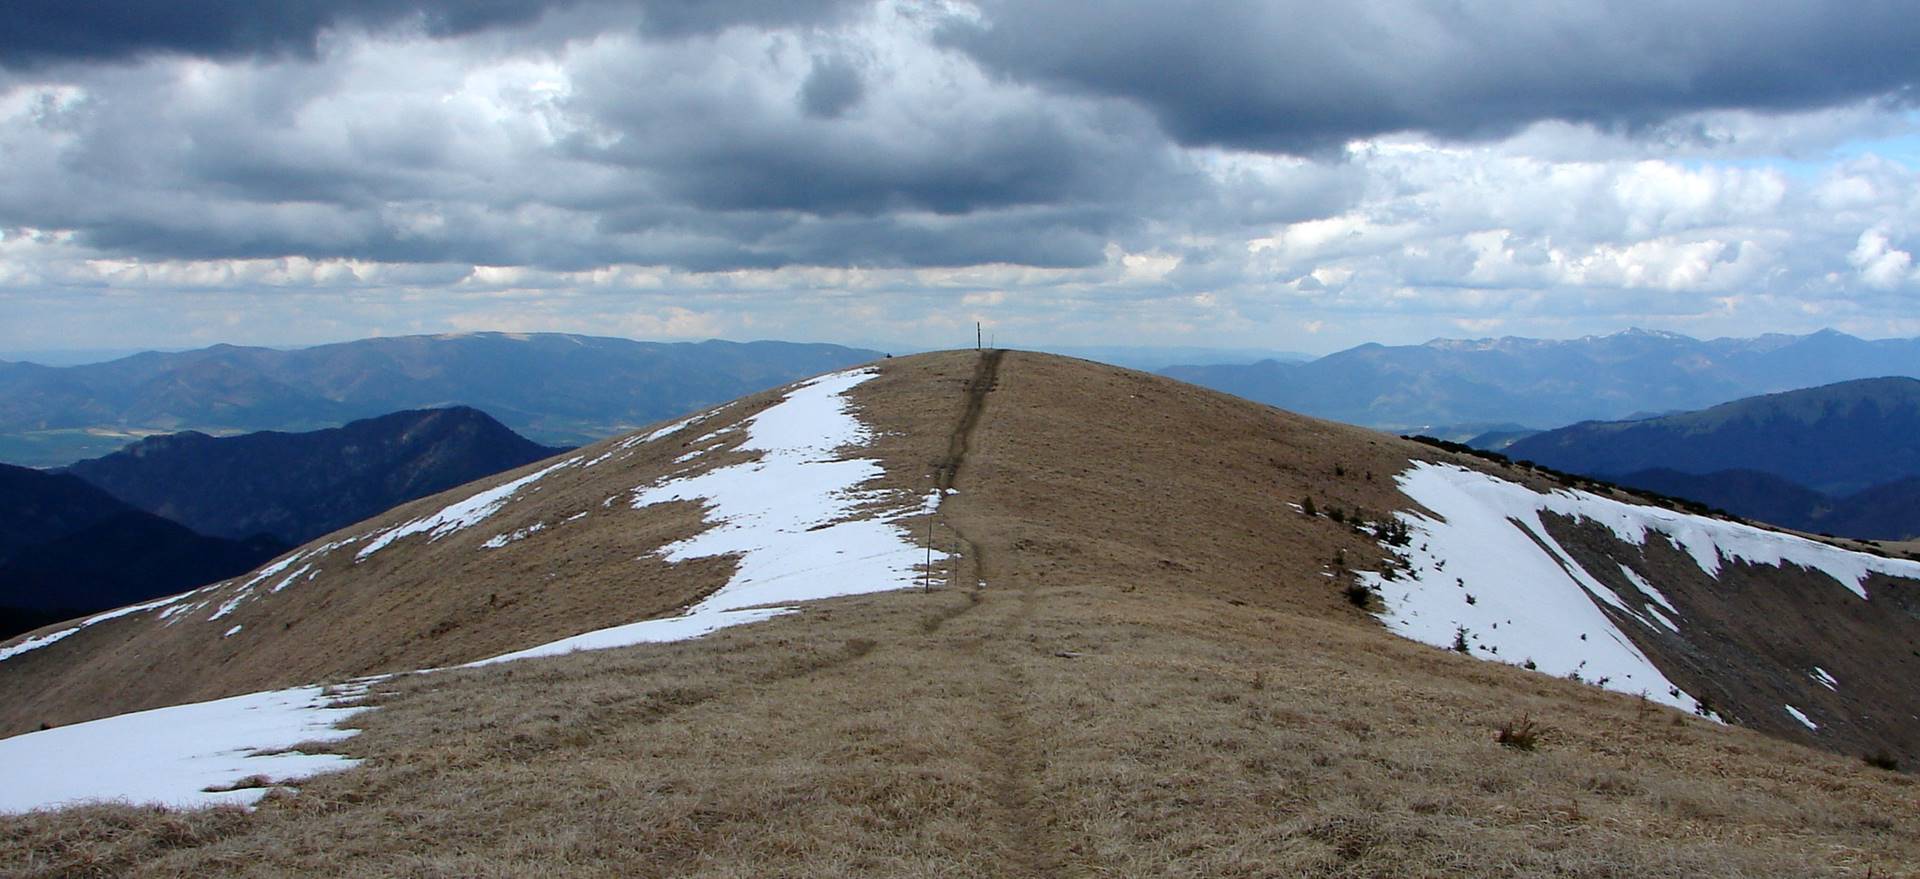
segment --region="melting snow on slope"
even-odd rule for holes
[[[1612,598],[1612,591],[1591,582],[1550,538],[1537,515],[1542,496],[1518,485],[1462,468],[1419,463],[1397,477],[1402,492],[1442,518],[1399,513],[1414,535],[1406,551],[1413,573],[1395,580],[1362,574],[1385,600],[1383,619],[1394,633],[1437,646],[1452,646],[1462,627],[1476,656],[1520,664],[1531,662],[1542,672],[1563,676],[1574,674],[1618,691],[1645,692],[1650,699],[1692,711],[1697,704],[1669,681],[1609,620],[1588,593],[1593,587]]]
[[[623,450],[655,441],[693,425],[698,424],[714,417],[732,406],[732,402],[704,412],[699,413],[669,424],[647,434],[630,437],[620,442],[615,448]]]
[[[1766,529],[1644,505],[1630,504],[1580,491],[1562,490],[1543,495],[1487,475],[1482,477],[1534,498],[1537,508],[1572,517],[1589,519],[1609,527],[1621,541],[1641,546],[1650,532],[1658,532],[1677,548],[1689,554],[1703,571],[1716,578],[1724,561],[1738,561],[1775,566],[1790,564],[1823,572],[1862,599],[1868,599],[1864,584],[1870,574],[1878,573],[1907,578],[1920,578],[1920,562],[1892,559],[1846,550],[1813,540]],[[1648,589],[1650,596],[1671,612],[1673,607],[1658,592]],[[1430,470],[1440,465],[1422,465]]]
[[[318,687],[301,687],[137,712],[0,739],[0,766],[6,766],[7,783],[0,786],[0,812],[17,812],[85,801],[114,800],[188,807],[218,804],[251,804],[265,795],[266,787],[208,792],[258,775],[273,783],[348,768],[358,761],[337,755],[290,752],[260,754],[311,741],[339,741],[355,733],[334,726],[361,710],[339,704],[364,693],[364,685],[331,694]]]
[[[901,527],[885,521],[933,511],[940,495],[906,497],[859,487],[882,473],[876,460],[836,460],[838,450],[866,443],[871,434],[850,412],[843,393],[876,375],[864,370],[823,376],[798,387],[782,401],[734,428],[745,433],[739,451],[760,453],[758,460],[637,489],[635,506],[678,500],[701,500],[713,528],[660,551],[670,561],[733,553],[741,558],[731,582],[680,616],[606,628],[474,663],[478,665],[585,650],[694,638],[724,627],[768,619],[794,608],[759,606],[911,587],[927,554]],[[334,755],[254,754],[304,741],[336,741],[353,735],[332,725],[356,712],[312,686],[124,715],[0,740],[0,765],[32,767],[19,781],[0,788],[0,811],[18,811],[89,800],[116,799],[183,806],[257,801],[263,789],[207,792],[257,774],[282,782],[352,766],[356,761]],[[112,612],[102,618],[166,606],[191,594]],[[248,587],[289,568],[298,555],[257,574]],[[500,504],[512,493],[494,490]],[[548,470],[519,481],[522,486]]]
[[[87,618],[71,627],[43,635],[29,638],[17,643],[0,648],[0,661],[44,647],[77,633],[87,627],[136,613],[174,606],[197,594],[213,587],[204,587],[196,590],[109,611]]]
[[[723,627],[758,621],[790,610],[773,605],[912,587],[928,555],[893,519],[930,512],[940,501],[937,493],[900,502],[887,492],[859,488],[883,474],[879,462],[869,459],[837,459],[839,449],[867,444],[871,432],[853,415],[843,394],[878,374],[866,368],[823,376],[799,385],[779,403],[729,429],[746,435],[735,451],[760,454],[758,459],[639,488],[632,499],[635,508],[675,501],[703,501],[710,529],[659,551],[668,562],[723,555],[740,556],[731,581],[678,617],[644,621],[588,633],[475,663],[480,664],[591,649],[696,637]]]
[[[554,471],[578,464],[584,456],[575,456],[449,505],[431,515],[412,520],[379,533],[356,554],[356,561],[363,560],[401,538],[419,533],[427,533],[432,541],[480,523],[502,508],[516,493]]]
[[[1803,725],[1812,731],[1818,731],[1820,727],[1805,714],[1794,706],[1789,704],[1783,706],[1786,712]]]
[[[482,548],[491,549],[501,548],[510,543],[518,541],[545,529],[545,522],[536,522],[529,526],[518,529],[510,533],[501,533],[490,538],[482,544]]]
[[[1686,709],[1697,707],[1695,701],[1675,687],[1598,607],[1601,601],[1648,625],[1678,631],[1674,606],[1657,588],[1631,569],[1621,568],[1645,600],[1629,603],[1591,576],[1550,535],[1539,517],[1543,511],[1602,523],[1622,540],[1639,546],[1655,531],[1694,559],[1707,574],[1717,576],[1724,560],[1737,559],[1759,564],[1793,564],[1827,573],[1843,586],[1865,599],[1864,580],[1872,572],[1920,578],[1920,564],[1859,554],[1777,532],[1613,500],[1570,489],[1544,495],[1503,479],[1455,466],[1419,462],[1396,478],[1403,492],[1441,518],[1399,513],[1414,535],[1406,552],[1413,576],[1390,581],[1370,573],[1362,576],[1385,598],[1383,619],[1394,632],[1434,645],[1450,647],[1463,627],[1475,655],[1519,664],[1531,660],[1545,673],[1568,675]]]

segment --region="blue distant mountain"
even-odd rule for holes
[[[1868,377],[1920,375],[1920,339],[1864,340],[1830,330],[1802,336],[1778,335],[1704,341],[1673,333],[1632,330],[1563,341],[1516,338],[1435,341],[1413,346],[1364,345],[1305,363],[1267,361],[1246,365],[1174,366],[1160,373],[1304,414],[1402,432],[1431,432],[1442,425],[1501,424],[1544,429],[1586,420],[1626,418],[1636,413],[1693,410],[1751,396]]]
[[[221,345],[178,353],[145,353],[103,363],[58,368],[31,363],[0,363],[0,460],[33,466],[56,466],[107,453],[143,435],[187,431],[226,434],[265,430],[308,431],[402,410],[467,405],[483,410],[520,434],[545,445],[577,445],[807,376],[879,358],[878,352],[832,345],[762,342],[659,343],[566,334],[472,333],[371,339],[292,350]]]
[[[1585,422],[1528,436],[1503,450],[1510,457],[1688,499],[1777,525],[1863,538],[1896,539],[1920,535],[1920,379],[1893,377],[1844,382],[1739,400],[1701,410],[1639,420]]]

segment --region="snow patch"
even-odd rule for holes
[[[1637,589],[1669,614],[1679,615],[1679,613],[1668,599],[1654,586],[1636,571],[1627,565],[1618,565],[1622,573]]]
[[[1641,547],[1655,533],[1688,555],[1711,577],[1729,560],[1779,566],[1790,564],[1824,573],[1862,599],[1869,598],[1863,583],[1873,573],[1920,580],[1920,563],[1881,558],[1751,526],[1622,502],[1572,489],[1542,494],[1518,484],[1457,466],[1418,462],[1395,478],[1403,493],[1439,517],[1404,512],[1396,515],[1416,534],[1407,552],[1411,575],[1391,580],[1366,572],[1362,579],[1382,594],[1386,607],[1382,617],[1392,631],[1426,643],[1450,647],[1462,629],[1475,655],[1515,662],[1531,658],[1543,672],[1578,677],[1622,692],[1643,692],[1653,700],[1691,710],[1698,704],[1671,683],[1598,606],[1604,604],[1645,625],[1679,631],[1675,605],[1641,574],[1622,564],[1618,570],[1647,600],[1630,604],[1585,569],[1550,535],[1541,518],[1544,512],[1601,523],[1624,542]],[[1474,603],[1463,602],[1461,592],[1474,596]]]
[[[1374,572],[1360,572],[1363,580],[1384,598],[1383,622],[1398,635],[1445,648],[1464,636],[1474,656],[1520,664],[1531,660],[1542,673],[1572,677],[1691,711],[1699,704],[1673,684],[1614,624],[1595,602],[1604,601],[1635,618],[1647,621],[1579,566],[1552,538],[1539,518],[1544,497],[1522,486],[1462,468],[1419,462],[1396,478],[1403,493],[1440,517],[1405,512],[1397,514],[1413,535],[1406,552],[1412,571],[1391,581]]]
[[[18,655],[45,647],[81,631],[82,626],[75,626],[43,635],[29,637],[17,643],[0,648],[0,662]]]
[[[303,574],[307,574],[310,579],[319,572],[312,570],[312,563],[304,565],[270,588],[269,593],[277,593],[288,587]]]
[[[792,608],[772,608],[722,611],[704,610],[698,604],[686,614],[676,617],[648,620],[596,630],[529,648],[469,663],[462,667],[477,667],[532,658],[562,655],[578,651],[608,649],[647,643],[659,643],[696,638],[725,627],[761,621],[792,612]]]
[[[536,522],[531,525],[511,532],[498,534],[483,543],[482,548],[494,549],[502,547],[545,529],[545,522]]]
[[[1837,680],[1822,668],[1817,666],[1812,669],[1810,677],[1828,689],[1833,691],[1837,691]]]
[[[223,638],[230,637],[243,629],[244,625],[235,625],[223,633]]]
[[[193,596],[221,585],[214,585],[101,613],[83,620],[74,626],[45,635],[31,637],[17,643],[0,648],[0,661],[50,645],[91,626],[137,613],[174,606]]]
[[[251,596],[252,592],[251,587],[243,587],[219,606],[215,613],[208,617],[209,622],[220,620],[236,609],[240,603]]]
[[[653,442],[691,426],[710,419],[731,407],[732,403],[721,406],[674,422],[647,434],[631,436],[619,443],[616,448],[623,450],[634,446]]]
[[[1643,546],[1649,534],[1656,532],[1693,559],[1705,574],[1717,577],[1723,563],[1736,560],[1779,567],[1788,564],[1823,572],[1864,600],[1869,597],[1863,583],[1873,573],[1920,580],[1920,562],[1889,559],[1839,548],[1821,542],[1752,526],[1648,506],[1630,504],[1582,491],[1564,489],[1543,495],[1490,476],[1481,476],[1535,499],[1534,509],[1594,521],[1608,527],[1623,542]],[[1442,466],[1422,463],[1414,469],[1432,469]],[[1659,599],[1671,612],[1671,605]]]
[[[0,766],[7,766],[7,784],[0,786],[0,812],[17,812],[97,801],[121,801],[185,808],[222,804],[252,804],[265,795],[266,787],[210,792],[257,775],[276,783],[353,767],[358,761],[337,755],[276,752],[307,741],[336,742],[354,734],[335,725],[363,709],[340,706],[342,700],[364,695],[364,685],[332,694],[315,685],[142,711],[0,739]]]
[[[478,524],[499,510],[518,492],[557,470],[578,464],[585,456],[575,456],[454,503],[431,515],[412,520],[379,533],[356,554],[356,562],[363,560],[401,538],[419,533],[428,533],[430,542]]]
[[[523,658],[696,637],[724,627],[760,621],[792,611],[791,603],[913,587],[928,553],[894,519],[931,512],[940,501],[938,491],[903,502],[892,492],[859,488],[883,474],[879,461],[838,458],[840,450],[869,443],[872,432],[853,415],[843,394],[878,374],[872,369],[829,374],[798,385],[783,400],[722,433],[744,433],[737,451],[758,454],[758,459],[639,487],[632,497],[635,508],[676,501],[702,502],[709,528],[696,536],[663,547],[657,554],[671,562],[726,555],[739,557],[731,581],[677,617],[642,621],[583,634],[474,663],[480,665]],[[936,550],[935,561],[947,558]]]
[[[1794,706],[1790,705],[1783,705],[1785,711],[1800,723],[1812,731],[1818,731],[1821,727],[1805,714]]]

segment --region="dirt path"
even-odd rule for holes
[[[950,437],[947,454],[936,469],[936,486],[943,491],[953,486],[964,461],[985,406],[987,396],[997,384],[999,367],[1005,351],[994,349],[983,352],[976,365],[974,374],[968,383],[968,398],[961,417]]]
[[[958,537],[974,584],[981,584],[969,609],[984,608],[978,635],[960,643],[960,663],[979,683],[995,722],[982,745],[994,762],[994,800],[1000,840],[1005,859],[1001,875],[1013,877],[1048,877],[1062,875],[1064,865],[1052,815],[1041,790],[1046,761],[1029,715],[1027,663],[1033,656],[1031,632],[1037,597],[1030,585],[1012,580],[982,544],[968,536],[964,499],[950,512],[943,502],[942,521]],[[961,480],[992,391],[997,387],[1004,350],[983,351],[969,384],[966,406],[950,437],[947,454],[935,471],[939,489],[958,488],[961,499],[969,496],[969,488]]]

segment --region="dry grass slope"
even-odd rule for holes
[[[310,780],[296,796],[271,796],[258,811],[177,815],[110,806],[0,820],[0,874],[26,876],[835,876],[1912,876],[1920,862],[1920,789],[1910,777],[1597,690],[1397,639],[1351,605],[1323,572],[1336,548],[1359,566],[1379,550],[1344,529],[1286,507],[1310,493],[1318,504],[1383,511],[1395,503],[1388,478],[1411,452],[1397,440],[1265,410],[1139,374],[1011,352],[992,371],[962,352],[894,360],[855,396],[879,434],[890,482],[920,489],[949,472],[955,484],[935,533],[969,547],[954,580],[986,586],[892,593],[820,603],[800,614],[702,639],[392,680],[343,749],[368,761],[356,771]],[[1500,746],[1495,731],[1526,715],[1545,727],[1532,752]],[[963,443],[952,439],[972,395],[982,403]]]

